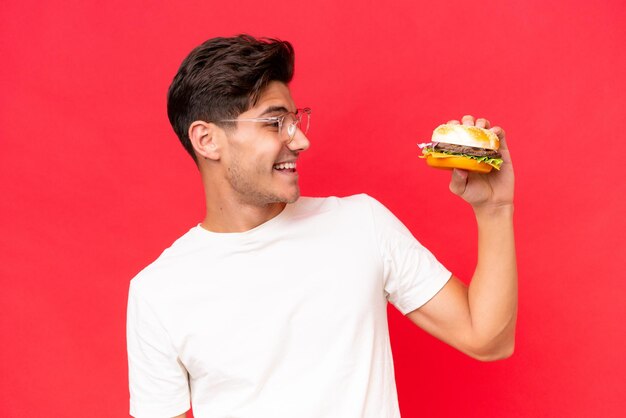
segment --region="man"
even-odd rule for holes
[[[195,417],[369,417],[376,418],[399,417],[386,314],[388,300],[419,327],[480,361],[507,358],[513,351],[517,304],[516,266],[512,223],[513,201],[513,171],[502,128],[491,128],[500,138],[504,162],[501,171],[481,176],[456,170],[449,188],[473,206],[479,233],[478,263],[469,289],[440,264],[385,207],[366,195],[337,198],[299,198],[297,159],[308,147],[309,109],[297,109],[288,86],[293,74],[294,53],[288,42],[240,37],[211,39],[193,50],[182,64],[168,91],[168,114],[174,130],[198,166],[206,195],[206,218],[179,239],[156,260],[131,281],[128,310],[128,344],[131,402],[130,411],[134,417],[183,417],[192,404]],[[489,128],[488,120],[464,116],[461,123]]]

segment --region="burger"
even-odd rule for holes
[[[502,157],[498,150],[500,146],[499,138],[493,131],[474,126],[445,124],[437,127],[433,132],[431,143],[417,144],[423,150],[421,158],[425,158],[428,165],[435,168],[448,169],[458,168],[464,170],[482,173],[488,173],[494,168],[499,170],[503,162]]]

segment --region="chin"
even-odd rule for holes
[[[300,196],[300,191],[298,187],[294,190],[290,190],[289,192],[283,190],[282,193],[277,191],[271,192],[268,190],[264,192],[259,191],[251,193],[246,193],[246,196],[243,200],[251,204],[258,206],[263,206],[277,204],[288,204],[296,202]]]
[[[300,195],[299,192],[297,195],[285,201],[287,202],[284,202],[289,204],[294,203],[299,199]]]
[[[300,191],[299,189],[292,193],[279,200],[282,203],[286,203],[291,204],[289,203],[294,203],[299,199],[300,195]]]

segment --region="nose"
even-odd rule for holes
[[[293,139],[286,145],[290,150],[299,152],[308,149],[310,145],[310,143],[305,133],[298,127]]]

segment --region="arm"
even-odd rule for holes
[[[170,416],[178,411],[185,411],[190,409],[190,395],[188,373],[179,357],[178,352],[171,337],[150,301],[142,292],[141,282],[134,280],[130,282],[127,313],[127,346],[129,373],[130,415],[135,417],[160,416]]]
[[[503,130],[497,126],[493,130],[501,140],[501,152],[504,162],[500,171],[487,174],[468,173],[461,170],[454,170],[449,189],[472,205],[478,226],[478,256],[477,265],[469,287],[465,286],[458,278],[453,277],[435,297],[418,309],[406,315],[410,320],[431,334],[472,357],[485,361],[507,358],[513,353],[517,312],[517,275],[513,228],[513,188],[514,180],[513,169]],[[484,119],[475,120],[470,116],[465,116],[462,123],[489,128],[489,122]]]

